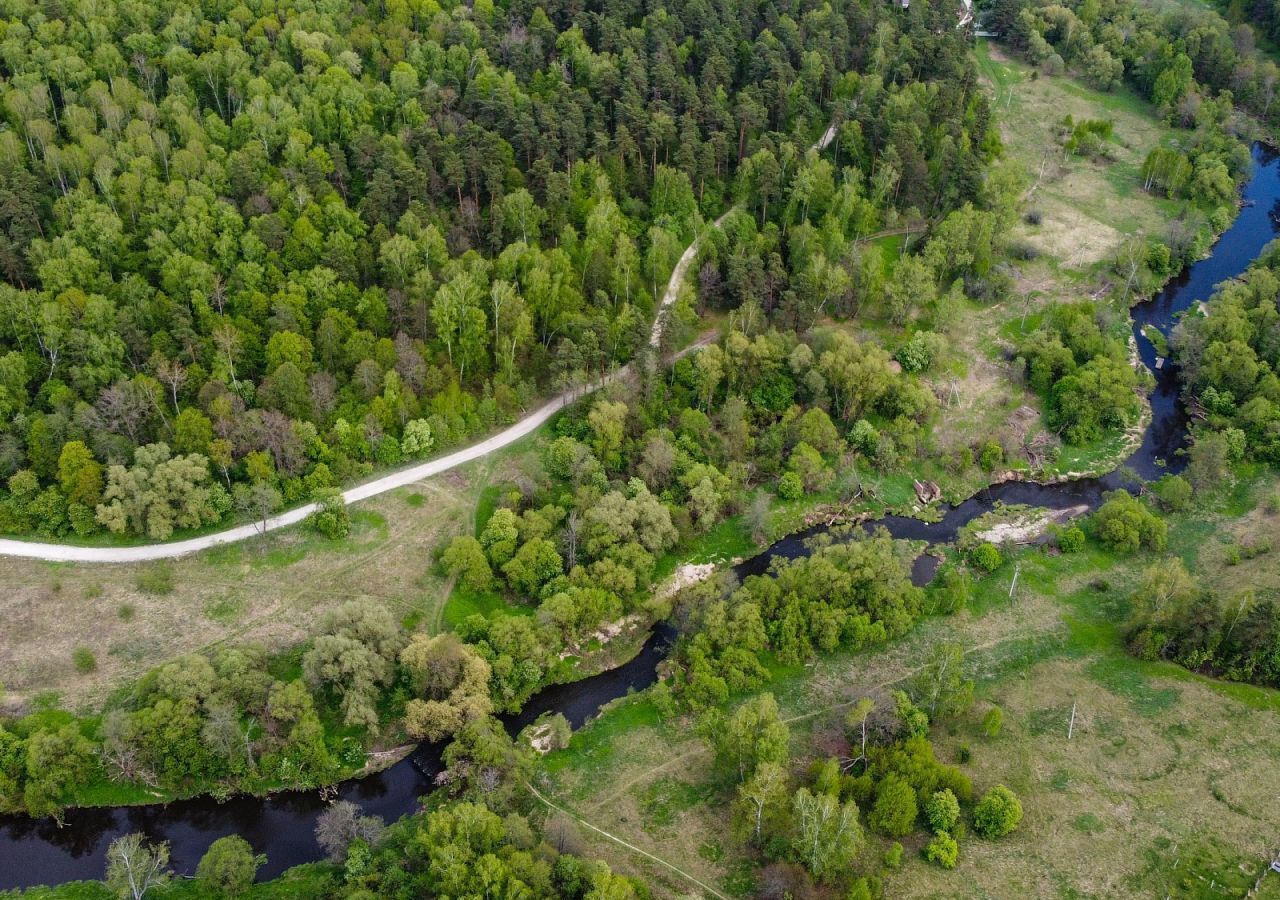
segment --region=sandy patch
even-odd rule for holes
[[[1021,516],[1011,521],[998,524],[975,535],[979,540],[997,544],[1009,542],[1017,544],[1026,544],[1034,542],[1045,534],[1051,526],[1062,524],[1085,514],[1090,510],[1085,503],[1064,509],[1045,511],[1041,513]]]

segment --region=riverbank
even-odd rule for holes
[[[973,509],[992,504],[999,499],[1019,498],[1019,502],[1031,502],[1028,497],[1042,501],[1053,498],[1079,505],[1082,492],[1093,496],[1100,493],[1105,485],[1072,483],[1069,490],[1053,490],[1048,487],[1027,482],[1009,481],[1006,488],[984,489],[981,494],[945,510],[937,521],[931,523],[907,517],[890,517],[886,524],[891,530],[900,529],[898,536],[908,539],[932,540],[936,543],[962,524],[970,520]],[[582,698],[583,689],[568,685],[564,687],[566,699]],[[402,770],[402,764],[388,769],[388,774]],[[418,766],[420,774],[429,767]],[[1153,466],[1156,462],[1156,456],[1150,456]],[[365,789],[375,789],[366,784]],[[358,793],[362,788],[354,788]]]
[[[1145,663],[1128,654],[1121,633],[1130,593],[1164,554],[1115,554],[1092,543],[1079,555],[1024,551],[978,581],[967,611],[928,619],[899,643],[859,653],[838,653],[805,666],[771,668],[770,690],[790,724],[796,769],[843,747],[844,715],[858,698],[905,686],[938,643],[957,643],[965,649],[965,674],[976,681],[978,698],[971,712],[930,733],[941,760],[961,766],[980,791],[999,781],[1021,796],[1026,814],[1021,832],[997,842],[963,840],[960,867],[948,872],[929,865],[910,844],[900,871],[881,871],[887,896],[924,897],[961,891],[1002,896],[1012,889],[1028,897],[1052,893],[1062,886],[1108,896],[1149,896],[1152,884],[1177,897],[1179,882],[1159,862],[1174,846],[1195,883],[1251,884],[1263,863],[1266,835],[1280,823],[1264,799],[1274,787],[1277,748],[1257,736],[1272,734],[1280,723],[1280,693],[1246,685],[1214,681],[1164,663]],[[539,762],[539,789],[560,807],[730,894],[752,858],[727,836],[723,824],[733,816],[733,795],[711,766],[712,756],[685,719],[664,716],[649,696],[628,700],[573,737],[570,747]],[[1170,553],[1211,580],[1275,588],[1275,557],[1232,565],[1219,533],[1238,541],[1239,522],[1274,529],[1275,515],[1265,509],[1277,480],[1254,472],[1202,509],[1170,517]],[[686,889],[659,866],[581,829],[571,835],[618,868],[641,875],[672,895]],[[890,842],[872,834],[857,864],[880,872],[879,856]],[[994,705],[1002,708],[1004,727],[996,738],[985,735],[981,720]],[[1074,733],[1066,736],[1073,704],[1077,711]]]

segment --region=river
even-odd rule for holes
[[[174,870],[189,874],[211,843],[219,837],[238,833],[267,858],[258,878],[271,878],[296,865],[322,857],[313,833],[316,819],[329,803],[318,791],[287,791],[264,797],[237,797],[221,803],[206,797],[153,806],[69,810],[62,828],[50,820],[16,816],[0,816],[0,890],[103,877],[107,845],[121,835],[141,830],[153,841],[169,841]],[[1180,400],[1176,367],[1167,362],[1158,369],[1155,349],[1141,329],[1152,324],[1168,338],[1180,313],[1210,296],[1215,284],[1240,274],[1280,230],[1280,156],[1255,144],[1252,175],[1243,192],[1244,207],[1233,225],[1223,234],[1208,257],[1192,265],[1155,297],[1132,308],[1134,331],[1142,361],[1155,375],[1151,424],[1126,465],[1147,479],[1182,466],[1176,451],[1185,446],[1187,417]],[[942,518],[934,523],[890,515],[867,525],[884,527],[895,537],[941,544],[952,540],[960,528],[1000,502],[1058,509],[1083,504],[1096,507],[1104,492],[1124,484],[1117,472],[1103,477],[1050,485],[1011,481],[993,486],[954,506],[944,506]],[[521,713],[502,720],[512,734],[544,712],[559,711],[577,728],[611,700],[651,685],[675,632],[664,624],[648,639],[639,655],[621,667],[572,684],[550,686],[530,700]],[[418,798],[431,790],[433,776],[441,770],[441,745],[422,745],[412,756],[377,774],[344,782],[336,788],[337,797],[360,804],[364,813],[391,821],[418,809]],[[807,552],[804,539],[823,529],[817,528],[785,538],[735,569],[741,577],[765,571],[773,557],[795,558]],[[912,576],[922,582],[932,575],[932,565],[921,559]]]

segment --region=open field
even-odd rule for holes
[[[399,618],[432,631],[441,627],[443,603],[450,586],[433,571],[431,552],[454,534],[469,530],[480,495],[488,483],[515,475],[528,461],[541,432],[512,447],[424,482],[364,501],[352,507],[353,530],[346,540],[329,541],[299,526],[172,561],[131,565],[79,565],[0,558],[0,616],[7,625],[0,633],[0,662],[6,707],[22,707],[44,692],[55,692],[69,709],[90,709],[113,689],[180,654],[228,642],[260,644],[273,651],[284,649],[310,636],[326,610],[361,595],[385,602]],[[94,671],[80,673],[72,662],[73,650],[87,647],[97,660]]]
[[[1013,263],[1014,288],[1007,299],[994,305],[967,302],[949,336],[952,350],[941,371],[928,377],[943,407],[941,421],[930,436],[934,448],[945,454],[992,436],[1003,436],[1006,443],[1018,443],[1026,423],[1018,418],[1021,407],[1039,411],[1042,401],[1024,386],[1013,355],[1019,339],[1038,325],[1037,312],[1050,302],[1087,299],[1100,294],[1108,281],[1111,263],[1125,239],[1135,234],[1162,235],[1181,205],[1143,192],[1139,175],[1143,160],[1153,147],[1172,141],[1173,132],[1158,119],[1150,106],[1125,87],[1105,94],[1070,76],[1038,77],[1027,64],[1005,57],[998,46],[981,39],[976,47],[980,70],[992,93],[993,109],[1001,128],[1005,158],[1023,174],[1027,187],[1022,211],[1041,215],[1038,226],[1021,219],[1008,237],[1010,245],[1033,247],[1037,258]],[[1106,162],[1064,157],[1056,126],[1069,113],[1075,120],[1108,118],[1115,122],[1115,135],[1108,147],[1115,160]],[[1053,473],[1109,471],[1125,456],[1123,436],[1111,435],[1091,447],[1066,448]],[[950,496],[965,496],[980,485],[983,473],[972,472],[969,479],[957,479],[936,466],[922,474],[940,482]],[[1128,313],[1117,308],[1117,319]]]
[[[981,39],[976,47],[980,70],[993,91],[993,108],[1001,128],[1006,157],[1020,166],[1028,177],[1027,209],[1040,212],[1042,220],[1038,226],[1023,222],[1010,237],[1034,245],[1043,255],[1038,265],[1027,267],[1025,276],[1031,286],[1043,278],[1049,290],[1068,290],[1106,266],[1124,239],[1135,234],[1161,236],[1181,205],[1146,193],[1141,186],[1140,169],[1149,151],[1172,140],[1172,130],[1157,119],[1151,106],[1125,86],[1105,94],[1070,76],[1040,76],[1027,64],[1007,57],[998,45]],[[1114,137],[1107,145],[1112,161],[1095,162],[1079,157],[1064,157],[1056,127],[1068,114],[1076,121],[1108,118],[1114,122]]]
[[[936,641],[956,641],[966,648],[966,671],[978,684],[978,701],[968,713],[931,730],[940,758],[956,764],[967,747],[973,758],[960,766],[973,779],[976,793],[1003,782],[1019,793],[1027,813],[1021,830],[998,843],[966,837],[956,872],[938,870],[910,852],[901,873],[884,873],[886,896],[1224,897],[1251,887],[1280,830],[1280,741],[1280,693],[1205,679],[1172,665],[1139,662],[1124,651],[1121,632],[1129,596],[1145,568],[1164,557],[1147,554],[1119,558],[1095,548],[1072,557],[1025,550],[1018,559],[1021,577],[1015,598],[1008,598],[1013,566],[1008,564],[983,581],[968,612],[926,622],[905,639],[877,652],[833,657],[808,668],[777,669],[770,686],[792,728],[793,771],[800,773],[811,760],[842,752],[841,717],[852,699],[884,692],[909,677]],[[728,830],[733,785],[712,770],[710,754],[687,720],[663,722],[643,694],[621,704],[575,735],[569,749],[545,758],[539,783],[548,796],[588,822],[668,862],[730,896],[750,892],[750,861]],[[1213,508],[1174,518],[1169,548],[1211,584],[1230,578],[1261,593],[1274,592],[1280,563],[1274,551],[1232,567],[1207,535],[1227,532],[1245,540],[1278,529],[1280,517],[1259,507],[1275,481],[1245,481]],[[617,866],[643,874],[667,897],[688,892],[690,884],[671,871],[563,817],[557,826]],[[992,703],[1004,709],[1004,729],[995,740],[984,737],[978,723]],[[885,841],[873,837],[858,867],[874,873]],[[1280,877],[1272,876],[1258,897],[1280,897]],[[1241,535],[1224,523],[1244,512]]]

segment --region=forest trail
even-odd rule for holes
[[[173,542],[122,547],[91,547],[0,538],[0,555],[46,561],[106,564],[134,563],[174,558],[244,540],[299,523],[317,509],[316,503],[309,503],[268,518],[205,535]],[[531,434],[567,405],[626,376],[630,369],[629,364],[596,381],[570,389],[556,396],[521,420],[480,442],[442,457],[391,473],[345,490],[342,499],[350,504],[435,476],[499,450]],[[700,245],[700,235],[685,250],[673,271],[658,308],[650,338],[651,347],[659,346],[669,309],[675,298]],[[810,149],[824,150],[835,137],[837,125],[832,123]],[[705,337],[678,353],[677,357],[706,345]],[[712,227],[719,228],[736,205],[715,220]]]
[[[650,336],[650,346],[655,349],[659,347],[668,312],[678,296],[678,292],[700,247],[702,235],[699,234],[684,251],[673,270],[658,306]],[[826,149],[834,139],[839,125],[833,121],[817,141],[809,147],[820,152]],[[742,204],[734,204],[714,221],[711,228],[720,229],[728,216],[740,208]]]

